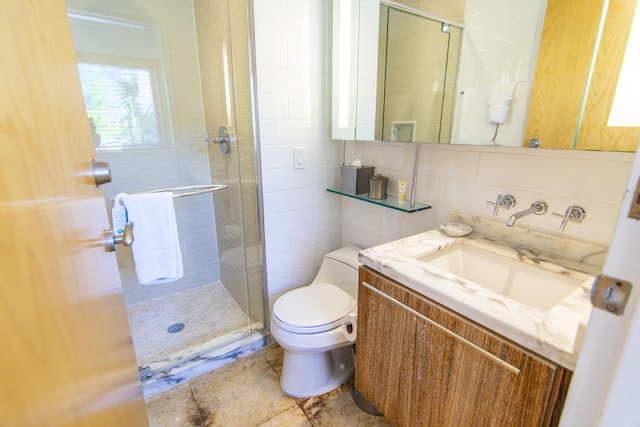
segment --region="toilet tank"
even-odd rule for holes
[[[326,254],[320,267],[319,271],[311,285],[319,283],[330,283],[340,288],[357,300],[358,278],[358,269],[361,264],[358,260],[358,252],[362,249],[355,247],[345,247]]]

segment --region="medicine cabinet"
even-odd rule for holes
[[[448,143],[450,138],[455,96],[455,88],[462,32],[461,25],[391,2],[380,3],[376,0],[335,0],[334,5],[333,52],[333,139],[362,140],[378,140],[400,142],[415,142]]]

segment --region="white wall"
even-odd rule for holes
[[[324,254],[340,246],[340,200],[334,195],[327,193],[326,188],[337,185],[340,144],[330,140],[330,68],[330,52],[331,2],[324,0],[256,0],[254,4],[260,144],[264,197],[264,212],[269,296],[309,283],[315,275]],[[304,151],[304,169],[293,169],[293,147],[301,147]]]

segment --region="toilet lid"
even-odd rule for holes
[[[353,310],[356,305],[356,300],[341,289],[331,284],[315,284],[287,292],[276,301],[273,308],[274,320],[284,329],[298,333],[317,333],[332,329],[340,325],[343,317]]]

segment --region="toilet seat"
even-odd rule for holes
[[[343,317],[355,309],[356,300],[344,291],[333,284],[322,283],[296,289],[288,292],[279,298],[273,306],[273,321],[281,328],[288,331],[301,334],[310,334],[328,331],[341,325]]]

